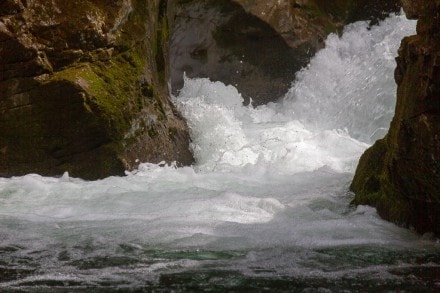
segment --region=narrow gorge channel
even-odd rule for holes
[[[373,207],[349,205],[354,195],[348,190],[360,156],[375,140],[385,136],[394,112],[396,87],[393,75],[398,48],[403,37],[415,33],[416,22],[399,15],[393,15],[372,28],[366,22],[357,22],[346,27],[341,37],[332,34],[325,40],[326,45],[296,77],[288,93],[278,101],[257,107],[243,106],[243,98],[234,87],[204,79],[185,78],[183,87],[173,101],[187,121],[191,136],[191,147],[196,163],[189,168],[163,164],[143,164],[123,177],[110,177],[93,182],[70,177],[67,173],[59,178],[30,174],[22,177],[0,178],[0,290],[56,291],[68,288],[72,291],[91,289],[104,291],[109,288],[167,291],[238,291],[243,290],[315,292],[323,288],[335,291],[383,291],[404,289],[409,292],[439,290],[440,245],[428,235],[422,236],[381,219]]]

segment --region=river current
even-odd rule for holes
[[[421,236],[379,218],[374,208],[364,206],[354,207],[349,204],[353,197],[348,188],[360,156],[375,140],[384,136],[394,113],[396,87],[393,76],[397,51],[402,37],[415,33],[415,22],[395,14],[371,29],[366,22],[360,22],[347,26],[342,36],[329,35],[325,46],[297,76],[289,92],[277,102],[255,108],[243,105],[241,96],[234,87],[204,79],[185,79],[185,86],[173,101],[187,120],[191,131],[191,147],[196,159],[194,166],[181,168],[164,164],[144,164],[124,177],[113,177],[91,182],[69,177],[67,173],[58,179],[33,174],[6,179],[0,177],[0,290],[58,291],[128,289],[167,291],[209,291],[240,290],[309,292],[390,290],[423,291],[440,290],[440,243],[428,235]]]

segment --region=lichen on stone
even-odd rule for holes
[[[0,43],[4,40],[13,51],[4,50],[0,51],[2,66],[0,70],[0,89],[4,89],[0,102],[1,108],[0,129],[2,133],[0,161],[0,175],[7,176],[36,172],[45,175],[59,175],[66,171],[72,176],[94,179],[112,175],[123,175],[126,169],[131,170],[141,162],[179,161],[183,164],[191,164],[192,156],[188,149],[189,137],[186,124],[176,112],[169,100],[166,83],[168,62],[167,52],[169,34],[168,25],[167,1],[116,0],[112,1],[103,0],[47,1],[40,0],[23,5],[11,16],[0,20],[5,26],[5,33],[0,33]],[[14,104],[25,103],[21,97],[27,97],[27,104],[16,108]],[[23,52],[19,60],[13,59],[17,52]],[[19,61],[30,65],[13,67]],[[153,120],[143,119],[152,116],[158,117]],[[148,121],[147,125],[140,127],[142,121]]]

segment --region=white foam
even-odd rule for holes
[[[185,77],[185,84],[179,97],[174,100],[179,109],[187,119],[191,130],[192,144],[191,146],[197,162],[196,169],[204,171],[236,171],[245,166],[249,169],[249,165],[264,166],[268,172],[289,173],[311,171],[327,166],[338,171],[352,171],[359,156],[368,145],[351,138],[346,132],[338,130],[327,130],[312,132],[304,127],[302,123],[297,120],[279,121],[279,117],[271,107],[261,107],[257,109],[242,106],[242,99],[240,94],[233,88],[218,82],[214,83],[206,79],[198,79],[192,80]],[[206,97],[217,97],[213,100]]]
[[[393,16],[379,27],[367,31],[365,22],[348,27],[342,39],[332,35],[327,41],[327,47],[313,59],[310,66],[299,74],[296,83],[283,101],[256,108],[242,106],[242,98],[234,87],[203,79],[185,79],[185,85],[180,94],[174,101],[187,120],[191,130],[192,146],[197,163],[192,167],[177,168],[165,165],[143,164],[125,177],[113,177],[91,182],[71,178],[66,174],[60,178],[50,178],[34,175],[0,180],[0,232],[2,245],[21,245],[35,251],[43,251],[49,242],[62,251],[66,246],[75,251],[75,245],[91,246],[111,254],[115,245],[130,243],[141,247],[152,245],[159,247],[245,250],[278,247],[301,247],[305,249],[330,246],[368,244],[391,244],[395,247],[419,247],[422,240],[410,232],[379,219],[373,209],[361,207],[356,210],[348,209],[347,189],[359,157],[371,141],[368,137],[375,128],[387,127],[388,115],[393,111],[395,86],[391,72],[395,65],[393,60],[400,38],[415,31],[415,23],[400,16]]]
[[[388,19],[379,26],[368,29],[365,22],[356,23],[347,27],[342,38],[332,34],[326,41],[326,48],[320,51],[307,68],[300,72],[293,87],[281,102],[255,108],[242,106],[243,99],[234,87],[203,79],[192,79],[184,78],[184,86],[178,97],[174,99],[178,108],[187,119],[191,129],[192,147],[197,163],[196,168],[201,171],[235,171],[241,167],[252,165],[270,172],[275,172],[283,174],[312,171],[325,166],[340,172],[353,172],[360,155],[371,142],[385,134],[394,111],[396,86],[393,77],[393,71],[396,65],[394,60],[401,38],[415,32],[415,21],[409,21],[403,16],[396,16]]]
[[[347,129],[351,136],[362,141],[371,143],[380,138],[385,134],[394,113],[396,86],[394,79],[395,59],[401,38],[415,33],[415,21],[408,21],[403,15],[389,18],[379,25],[369,29],[365,23],[361,22],[355,23],[346,27],[341,38],[336,35],[330,35],[326,41],[326,48],[317,53],[307,68],[301,71],[297,76],[295,83],[282,103],[282,107],[285,114],[299,119],[305,124],[315,130],[328,129]]]

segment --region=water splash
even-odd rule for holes
[[[395,58],[402,38],[415,33],[415,21],[408,21],[403,15],[389,18],[382,22],[380,26],[369,28],[362,22],[355,23],[346,27],[341,38],[335,35],[330,35],[326,41],[326,48],[317,53],[307,68],[299,72],[294,85],[281,103],[282,113],[298,119],[313,130],[330,129],[344,129],[354,138],[364,142],[371,143],[385,135],[394,114],[396,91],[397,87],[394,81]]]
[[[185,85],[175,103],[187,119],[191,130],[192,146],[197,162],[195,166],[182,168],[149,164],[143,164],[125,177],[113,177],[91,182],[69,177],[49,178],[33,174],[9,179],[0,178],[0,270],[0,288],[46,288],[59,285],[79,289],[116,285],[130,287],[161,284],[164,275],[189,273],[199,276],[210,276],[212,270],[250,276],[309,278],[316,280],[358,279],[366,275],[372,276],[374,285],[380,278],[402,280],[391,270],[432,265],[438,252],[438,245],[380,219],[373,208],[366,207],[350,208],[351,195],[346,191],[358,158],[375,136],[376,129],[387,128],[390,114],[393,110],[395,86],[391,72],[395,65],[393,60],[401,37],[414,32],[415,23],[400,16],[393,16],[378,27],[367,30],[365,22],[349,26],[341,39],[330,35],[326,46],[298,76],[289,94],[280,102],[255,108],[242,106],[242,98],[234,87],[205,79],[185,80]],[[219,275],[214,272],[212,277],[202,282],[214,282]]]

